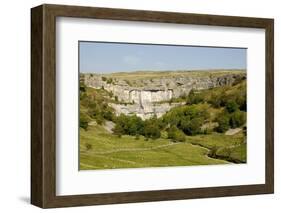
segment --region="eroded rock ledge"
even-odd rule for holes
[[[160,117],[172,108],[184,103],[165,103],[173,98],[177,98],[184,95],[188,95],[192,89],[199,90],[208,89],[222,86],[231,85],[240,80],[246,78],[246,72],[237,72],[239,73],[223,74],[217,75],[212,73],[212,74],[201,76],[186,76],[162,77],[160,76],[156,78],[146,79],[137,78],[132,80],[127,80],[95,74],[83,74],[83,80],[86,86],[98,89],[102,88],[112,93],[114,97],[117,97],[119,104],[113,103],[109,104],[115,109],[117,115],[122,113],[128,115],[135,114],[143,119],[147,119],[155,115]]]

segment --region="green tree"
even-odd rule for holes
[[[218,122],[218,126],[216,128],[217,132],[223,133],[229,129],[230,127],[229,123],[230,119],[228,114],[224,113],[222,113],[217,117],[216,121]]]
[[[231,114],[229,124],[230,122],[230,126],[233,128],[236,128],[241,126],[245,124],[246,120],[246,113],[238,110]]]
[[[123,127],[118,123],[117,123],[113,129],[113,133],[119,137],[121,137],[124,133]]]
[[[168,138],[175,142],[184,142],[186,139],[185,134],[175,126],[173,126],[169,128],[168,131]]]
[[[239,109],[237,108],[239,107],[237,103],[233,100],[231,100],[227,102],[226,105],[226,110],[230,113],[234,112]]]
[[[84,129],[87,130],[88,126],[88,124],[90,120],[86,114],[81,112],[80,111],[79,126],[79,127]]]
[[[147,124],[149,125],[145,125],[144,128],[144,135],[146,138],[150,138],[155,139],[160,138],[161,134],[159,127],[151,124]]]
[[[197,92],[192,89],[189,94],[187,98],[187,104],[196,104],[204,102],[204,99],[201,93]]]

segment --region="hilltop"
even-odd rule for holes
[[[107,78],[110,78],[118,80],[126,80],[134,82],[134,81],[139,80],[149,80],[157,78],[169,78],[190,77],[197,77],[216,76],[220,76],[230,74],[245,74],[247,70],[241,69],[214,69],[210,70],[183,70],[151,71],[138,71],[126,72],[104,73],[99,73],[95,72],[89,73],[80,73],[80,75],[82,75],[89,76],[87,75],[96,76],[103,76]]]

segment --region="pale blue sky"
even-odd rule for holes
[[[227,48],[205,47],[185,46],[163,45],[139,44],[115,43],[91,42],[79,42],[80,64],[80,72],[89,73],[102,73],[123,72],[127,72],[141,70],[151,70],[155,71],[168,70],[192,70],[215,69],[246,69],[246,48]]]

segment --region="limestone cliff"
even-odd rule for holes
[[[83,80],[86,86],[99,89],[102,88],[112,93],[119,103],[111,103],[111,105],[115,110],[117,114],[125,113],[126,115],[135,114],[143,119],[147,119],[154,115],[158,117],[162,116],[163,114],[181,103],[165,103],[173,98],[177,98],[184,95],[188,95],[191,89],[199,90],[206,89],[228,85],[231,85],[235,82],[240,79],[246,78],[246,72],[231,73],[220,74],[213,73],[201,75],[187,75],[161,76],[161,75],[149,79],[146,77],[142,78],[138,77],[129,79],[123,78],[114,78],[114,76],[104,76],[96,74],[83,74]]]

